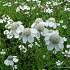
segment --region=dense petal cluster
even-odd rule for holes
[[[13,68],[13,70],[17,68],[14,67],[18,65],[14,65],[18,62],[17,56],[13,56],[11,55],[9,56],[8,56],[6,60],[4,62],[5,65],[8,66],[12,66]]]
[[[9,30],[5,30],[4,33],[6,36],[7,34],[7,38],[11,39],[12,37],[15,38],[19,38],[17,39],[24,41],[22,42],[26,44],[27,42],[32,43],[34,42],[34,38],[40,38],[40,36],[44,36],[45,43],[46,43],[48,51],[49,50],[51,50],[56,49],[54,50],[59,51],[64,48],[64,44],[63,46],[64,42],[63,36],[62,38],[59,34],[59,31],[57,30],[53,30],[57,28],[57,23],[55,22],[55,18],[51,18],[53,17],[49,18],[49,19],[45,21],[44,22],[42,18],[37,18],[31,26],[31,28],[25,28],[22,23],[21,21],[14,22],[14,20],[12,23],[8,23],[4,26]],[[54,29],[49,29],[48,27],[52,28]]]

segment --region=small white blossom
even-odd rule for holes
[[[65,25],[61,26],[65,29],[67,29],[67,26]]]
[[[26,4],[23,3],[16,8],[16,12],[20,12],[20,10],[25,11],[31,10],[30,9],[30,7]]]
[[[3,48],[2,51],[0,53],[2,55],[6,54],[5,50]]]
[[[70,48],[70,45],[65,46],[68,48]]]
[[[0,23],[3,23],[3,19],[0,19]]]
[[[22,45],[19,45],[18,47],[20,50],[21,51],[25,53],[26,51],[27,53],[27,49]]]
[[[33,44],[29,44],[28,47],[32,48]]]
[[[69,50],[65,50],[65,51],[61,53],[64,54],[65,57],[70,57],[70,49]]]
[[[58,60],[56,63],[57,67],[58,66],[62,65],[63,61],[62,62]]]
[[[39,47],[41,46],[36,42],[35,41],[35,45]]]
[[[50,19],[46,20],[45,25],[47,27],[51,27],[55,29],[56,27],[57,29],[57,23],[55,22],[55,18],[51,18],[53,17],[49,18]]]
[[[45,12],[49,13],[49,14],[53,12],[53,11],[54,10],[49,8],[44,11]]]
[[[13,62],[16,63],[18,62],[17,56],[13,56]]]
[[[67,38],[65,37],[63,37],[64,41],[67,41]]]
[[[12,6],[11,2],[9,2],[2,5],[4,6],[8,6],[8,7]]]

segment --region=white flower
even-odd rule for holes
[[[0,23],[3,23],[3,19],[0,19]]]
[[[2,51],[0,53],[2,55],[6,54],[5,50],[3,48]]]
[[[22,11],[26,10],[27,10],[27,11],[31,9],[29,8],[31,7],[27,6],[28,5],[23,3],[17,7],[16,12],[19,12],[20,10],[24,10]]]
[[[55,24],[55,18],[51,17],[47,20],[50,22],[54,22]]]
[[[14,65],[14,69],[17,69],[17,65]]]
[[[35,26],[41,22],[43,22],[42,18],[37,18],[33,24],[32,23],[31,28],[35,28]]]
[[[11,65],[12,67],[14,64],[12,60],[10,60],[6,59],[4,62],[5,65],[7,66]]]
[[[4,62],[5,65],[10,66],[8,65],[13,66],[14,64],[13,60],[12,62],[13,57],[12,56],[8,56],[8,57]]]
[[[48,26],[51,27],[56,28],[57,27],[56,23],[51,22],[47,22],[49,23]]]
[[[2,17],[3,21],[4,22],[8,22],[6,21],[13,22],[13,21],[9,16],[4,14]]]
[[[18,47],[20,50],[21,51],[25,53],[26,51],[27,53],[27,49],[22,45],[19,45]]]
[[[48,29],[44,27],[44,25],[40,23],[36,25],[38,26],[34,27],[37,29],[38,33],[37,34],[39,38],[41,33],[42,36],[46,36],[47,32],[48,34]]]
[[[67,29],[67,26],[65,25],[61,26],[65,29]]]
[[[32,48],[33,44],[29,44],[28,47]]]
[[[46,4],[51,4],[51,1],[47,1]]]
[[[36,41],[35,44],[37,47],[41,47],[40,46]]]
[[[70,45],[65,46],[68,48],[70,48]]]
[[[16,4],[19,2],[17,1],[13,2]]]
[[[62,60],[62,62],[58,60],[56,63],[57,66],[60,66],[63,62]]]
[[[47,55],[43,55],[43,58],[47,57],[45,56]]]
[[[6,33],[8,39],[14,38],[13,37],[13,35],[10,31],[7,35]]]
[[[69,50],[65,50],[65,51],[61,53],[65,55],[63,56],[70,57],[70,49]]]
[[[35,34],[37,34],[37,30],[35,29],[25,28],[22,33],[21,32],[20,39],[24,40],[23,41],[23,43],[29,42],[30,43],[34,42],[34,37],[38,36]]]
[[[67,38],[65,37],[63,37],[64,41],[67,41]]]
[[[42,22],[44,21],[40,18],[37,18],[33,24],[32,23],[31,27],[37,30],[37,37],[40,37],[40,33],[42,36],[46,36],[46,35],[48,31],[47,27],[46,29],[45,26],[45,22]]]
[[[49,14],[53,12],[53,9],[47,8],[44,12],[50,13]]]
[[[20,8],[18,6],[16,9],[16,12],[20,12]]]
[[[13,70],[16,69],[17,69],[17,65],[14,64],[18,62],[17,56],[10,56],[12,55],[8,56],[6,60],[4,62],[5,65],[8,66],[12,66]]]
[[[4,6],[8,6],[8,7],[12,6],[11,2],[9,2],[2,5]]]
[[[9,30],[5,30],[4,33],[6,35],[10,34],[9,33]]]
[[[16,63],[18,62],[17,56],[13,56],[13,62]]]
[[[46,20],[45,25],[46,27],[50,27],[55,28],[57,27],[57,25],[55,21],[55,18],[51,18],[53,17],[49,18],[50,19]]]
[[[5,27],[9,29],[11,34],[14,35],[15,38],[19,38],[19,34],[23,31],[24,27],[22,24],[22,22],[18,21],[16,22],[14,22],[10,24],[9,22]]]
[[[61,51],[59,50],[64,48],[63,42],[64,44],[64,42],[63,38],[59,36],[59,32],[57,31],[50,31],[45,38],[45,41],[47,45],[47,49],[50,50],[56,49],[54,50],[59,51]]]

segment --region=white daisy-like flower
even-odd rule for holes
[[[29,42],[30,43],[34,42],[34,37],[38,36],[37,35],[37,30],[36,29],[26,28],[25,28],[21,34],[19,39],[22,39],[23,41],[23,43]]]
[[[17,56],[10,56],[12,55],[8,56],[6,60],[4,62],[5,65],[8,66],[12,66],[13,70],[16,69],[17,69],[17,64],[15,67],[15,63],[19,62],[18,61]]]
[[[13,56],[13,62],[16,63],[18,62],[17,56]]]
[[[9,29],[12,34],[13,34],[15,38],[19,38],[19,34],[23,31],[24,27],[22,24],[22,22],[18,21],[19,22],[14,22],[10,24],[9,22],[5,27]]]
[[[55,21],[55,18],[51,18],[53,17],[49,18],[50,19],[46,20],[45,25],[47,27],[57,28],[57,25]]]
[[[6,59],[4,62],[5,65],[8,66],[10,65],[11,66],[15,65],[14,64],[12,60],[10,60]]]
[[[10,66],[8,65],[13,66],[14,64],[13,60],[12,62],[13,57],[12,56],[8,56],[8,57],[4,62],[5,65]]]
[[[39,38],[41,33],[42,36],[46,36],[46,35],[48,31],[47,27],[46,29],[45,26],[45,22],[42,22],[44,21],[40,18],[37,18],[33,24],[32,23],[31,27],[37,30],[37,35]]]
[[[33,24],[32,23],[31,28],[35,28],[35,26],[41,22],[43,22],[42,18],[37,18]]]
[[[63,42],[64,44],[64,39],[61,37],[60,36],[58,31],[57,30],[55,31],[48,31],[50,32],[46,35],[45,39],[46,45],[47,43],[47,49],[49,50],[51,50],[56,49],[54,50],[59,51],[64,48]]]

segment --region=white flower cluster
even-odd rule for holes
[[[11,2],[6,2],[8,3],[4,3],[3,6],[7,6],[8,7],[12,6]]]
[[[63,61],[58,60],[57,62],[56,60],[56,65],[58,66],[62,65]]]
[[[64,52],[61,53],[64,54],[65,57],[70,57],[70,45],[68,45],[65,47],[69,50],[65,50]]]
[[[16,12],[20,12],[21,10],[26,11],[30,10],[30,7],[26,4],[23,3],[16,8]]]
[[[19,45],[18,47],[20,50],[21,51],[25,53],[27,50],[23,45]]]
[[[64,44],[64,39],[60,36],[58,30],[53,30],[56,29],[58,25],[57,24],[55,21],[55,18],[49,18],[48,20],[44,21],[43,22],[42,18],[37,18],[33,24],[32,23],[31,28],[25,28],[22,24],[22,22],[18,21],[16,22],[8,23],[4,26],[9,30],[5,30],[4,33],[6,36],[7,34],[7,38],[11,39],[12,37],[15,38],[19,38],[17,39],[24,41],[22,42],[26,44],[27,42],[32,43],[34,42],[34,38],[38,38],[39,40],[40,36],[44,36],[45,44],[46,42],[47,48],[48,50],[52,50],[55,49],[57,51],[61,51],[59,50],[64,48],[63,42]],[[49,27],[54,29],[52,30],[53,29],[48,29],[50,28]],[[23,49],[25,49],[24,46]],[[20,49],[21,51],[21,46]]]
[[[7,58],[4,62],[5,65],[8,66],[12,66],[13,68],[14,69],[12,70],[17,69],[17,65],[16,64],[18,61],[17,56],[10,56],[12,55],[8,56]]]

